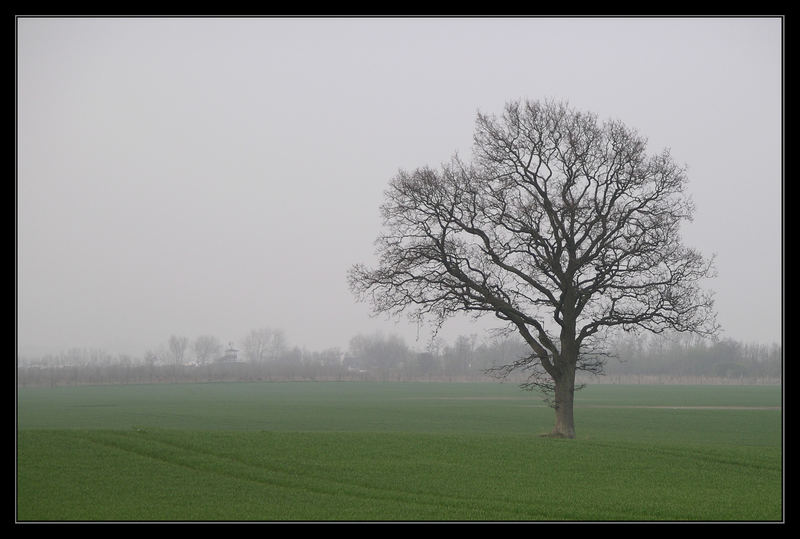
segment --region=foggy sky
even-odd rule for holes
[[[167,341],[170,335],[214,335],[224,342],[239,342],[252,328],[283,328],[290,344],[315,349],[346,345],[356,333],[399,333],[414,346],[417,328],[369,315],[369,305],[356,303],[346,284],[346,270],[355,263],[373,264],[382,193],[397,170],[444,163],[455,153],[469,158],[476,112],[500,113],[507,100],[528,98],[566,100],[575,108],[622,120],[648,138],[651,154],[669,146],[675,160],[688,166],[691,193],[696,205],[695,221],[684,228],[685,243],[715,257],[719,276],[710,283],[725,336],[741,341],[770,343],[781,341],[782,263],[782,20],[778,18],[490,18],[299,18],[18,18],[17,23],[17,334],[19,355],[53,353],[75,347],[138,355]],[[457,321],[445,327],[444,338],[496,325],[490,317],[484,325]]]

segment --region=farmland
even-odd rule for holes
[[[510,384],[476,383],[261,382],[250,383],[166,384],[19,389],[17,416],[17,520],[32,521],[782,521],[782,432],[781,391],[779,386],[590,386],[576,395],[577,439],[561,440],[542,437],[552,426],[553,412],[537,397]]]

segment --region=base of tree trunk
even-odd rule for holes
[[[568,435],[560,432],[554,431],[551,432],[543,434],[541,434],[540,437],[548,438],[565,439],[574,439],[574,435]]]

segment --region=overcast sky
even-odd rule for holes
[[[237,343],[254,327],[282,328],[290,344],[311,349],[342,347],[357,333],[398,333],[416,347],[415,328],[371,316],[368,305],[356,303],[346,284],[346,270],[356,262],[373,263],[383,190],[398,170],[447,162],[454,153],[469,157],[476,112],[498,113],[509,99],[557,99],[605,118],[618,118],[648,138],[651,153],[669,146],[676,161],[687,164],[697,218],[684,229],[685,243],[717,257],[718,277],[711,282],[724,337],[746,342],[780,342],[782,323],[782,20],[778,18],[422,18],[88,18],[20,18],[17,22],[18,159],[17,194],[17,348],[21,355],[53,353],[75,347],[138,355],[165,343],[172,333],[193,338],[204,333]],[[491,327],[457,321],[445,327],[445,339]]]

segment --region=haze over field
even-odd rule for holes
[[[372,263],[384,189],[397,170],[440,164],[456,153],[469,158],[476,112],[500,113],[506,101],[519,98],[567,100],[575,108],[622,120],[648,138],[652,154],[668,146],[677,162],[687,164],[696,214],[684,233],[685,243],[715,257],[719,276],[710,283],[725,336],[744,342],[780,342],[782,333],[782,20],[778,18],[151,18],[21,18],[17,19],[17,331],[19,355],[53,353],[72,347],[93,347],[136,355],[174,335],[215,335],[225,342],[241,340],[249,330],[265,326],[284,330],[288,342],[313,349],[343,347],[359,332],[398,333],[423,347],[429,334],[409,324],[370,318],[368,305],[356,303],[346,284],[346,270],[356,262]],[[481,325],[456,319],[442,332],[445,339],[496,325],[490,317]]]

